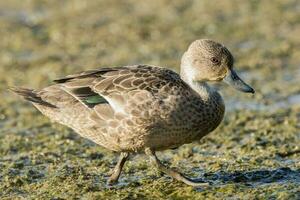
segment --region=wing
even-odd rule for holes
[[[141,104],[141,102],[157,98],[161,98],[161,95],[167,96],[177,91],[175,87],[188,87],[180,78],[178,74],[170,70],[153,66],[145,65],[138,65],[134,66],[113,68],[105,68],[83,72],[78,74],[71,75],[61,79],[55,80],[55,82],[59,83],[64,90],[73,96],[87,107],[95,111],[100,114],[104,112],[109,113],[103,104],[109,104],[114,112],[126,114],[128,112],[128,108],[132,108],[137,104]]]
[[[54,80],[54,82],[58,83],[61,87],[61,88],[67,92],[79,101],[89,108],[93,108],[95,105],[99,104],[108,103],[105,99],[104,97],[97,93],[92,90],[91,87],[97,80],[101,79],[101,75],[102,75],[108,72],[115,72],[122,69],[123,68],[100,68],[102,69],[84,71],[79,73],[66,76],[66,77]]]

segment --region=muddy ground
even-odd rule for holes
[[[161,0],[151,1],[120,1],[116,0],[104,1],[20,1],[16,0],[8,1],[0,0],[0,7],[0,160],[0,199],[7,199],[257,199],[300,199],[300,15],[300,2],[295,0],[230,1],[232,0],[174,1]],[[199,38],[210,38],[224,43],[233,53],[236,59],[236,68],[244,79],[256,89],[256,95],[243,94],[223,84],[218,85],[226,103],[226,115],[221,127],[200,141],[183,146],[178,149],[161,152],[159,156],[165,163],[180,170],[190,176],[211,183],[209,187],[196,189],[175,181],[161,174],[150,165],[146,156],[140,155],[133,157],[126,165],[119,184],[110,188],[106,186],[107,174],[116,162],[117,155],[79,136],[71,130],[60,125],[52,123],[31,105],[7,91],[8,85],[20,85],[35,88],[41,88],[50,84],[52,79],[83,70],[107,66],[117,66],[141,63],[163,66],[178,71],[180,63],[180,58],[190,42]]]

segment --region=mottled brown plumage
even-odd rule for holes
[[[55,80],[56,84],[37,91],[27,89],[13,88],[15,92],[29,100],[45,115],[52,119],[73,129],[81,135],[110,150],[123,153],[112,177],[110,183],[116,182],[120,174],[121,169],[130,152],[140,152],[144,151],[151,156],[159,168],[166,173],[190,185],[198,184],[163,166],[155,156],[155,151],[178,147],[184,144],[198,140],[216,128],[222,122],[225,107],[222,99],[218,92],[207,85],[211,81],[219,81],[228,76],[236,88],[249,92],[253,92],[248,86],[237,77],[233,70],[233,58],[230,52],[222,45],[210,40],[198,40],[193,42],[183,56],[181,67],[181,76],[169,69],[147,65],[139,65],[92,70],[68,76],[61,79]]]

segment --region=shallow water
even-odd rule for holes
[[[242,3],[228,0],[222,1],[125,1],[49,1],[45,2],[33,1],[20,2],[15,0],[9,2],[0,0],[0,93],[2,97],[0,103],[0,199],[213,199],[300,199],[300,67],[299,40],[300,30],[298,23],[300,15],[298,2],[293,0],[285,1],[248,1]],[[157,153],[164,163],[196,179],[211,183],[207,188],[193,188],[175,181],[157,171],[149,162],[145,155],[134,155],[126,165],[118,185],[111,187],[106,185],[109,170],[116,164],[117,155],[80,137],[72,131],[57,124],[53,124],[30,105],[7,91],[7,85],[22,85],[34,88],[41,88],[50,84],[53,79],[72,73],[102,66],[116,66],[140,63],[146,63],[168,67],[176,71],[179,69],[180,57],[190,42],[198,38],[211,38],[223,42],[233,53],[236,59],[235,66],[241,77],[256,89],[256,95],[249,95],[238,92],[224,84],[216,84],[226,103],[226,116],[219,128],[200,141],[179,148]]]
[[[230,101],[226,101],[226,108],[229,112],[239,110],[245,109],[249,110],[260,111],[271,111],[275,112],[278,110],[283,109],[287,109],[294,106],[300,107],[300,94],[296,94],[294,95],[288,96],[286,100],[284,100],[273,102],[270,104],[265,104],[261,102],[257,101],[249,101],[245,102],[245,101],[242,102],[238,100],[232,99]]]

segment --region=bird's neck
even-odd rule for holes
[[[202,81],[197,81],[193,80],[193,76],[194,74],[192,70],[192,68],[185,66],[181,66],[181,70],[180,73],[181,79],[185,81],[188,85],[200,95],[202,99],[208,99],[214,96],[217,92],[214,88],[209,86],[210,85],[206,83],[208,82]]]

